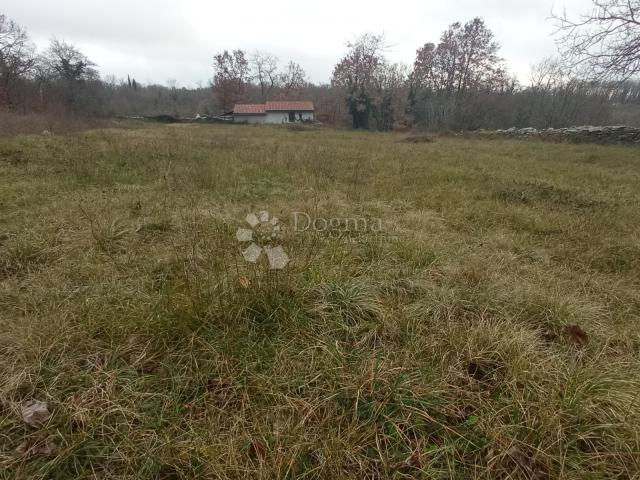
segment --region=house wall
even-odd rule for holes
[[[288,113],[286,112],[267,112],[266,117],[265,123],[277,124],[288,123]]]
[[[287,123],[289,118],[288,112],[278,112],[270,111],[263,115],[258,115],[234,114],[234,123],[248,123],[252,124],[259,123],[280,124]],[[308,121],[314,120],[314,112],[296,112],[296,119],[298,119],[300,113],[303,120]]]
[[[280,124],[284,123],[288,123],[289,116],[287,112],[279,112],[271,111],[266,113],[266,119],[265,123]],[[296,112],[296,122],[300,114],[302,115],[302,119],[306,121],[310,121],[314,120],[314,112]]]
[[[313,121],[314,119],[314,112],[299,112],[301,115],[303,120],[306,121]],[[296,112],[296,118],[298,118],[298,112]]]
[[[233,118],[235,123],[247,123],[252,124],[261,123],[265,123],[266,115],[252,115],[234,114]]]

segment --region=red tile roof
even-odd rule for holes
[[[238,114],[263,114],[269,111],[314,111],[314,104],[310,101],[269,101],[264,104],[237,104],[234,106],[233,113]]]
[[[314,107],[313,102],[309,101],[267,101],[265,111],[314,111]]]
[[[265,114],[265,104],[235,104],[233,111],[234,114]]]

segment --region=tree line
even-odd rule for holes
[[[532,126],[541,128],[583,124],[604,124],[623,117],[633,122],[640,120],[636,107],[640,104],[640,85],[633,77],[640,69],[640,52],[635,51],[640,26],[636,16],[640,0],[592,0],[597,10],[591,15],[573,21],[565,14],[556,17],[561,53],[558,58],[546,59],[533,67],[529,84],[523,86],[509,72],[493,33],[481,18],[451,24],[440,36],[437,42],[428,42],[418,48],[412,65],[393,63],[387,57],[388,47],[384,35],[367,33],[348,43],[345,54],[335,64],[330,83],[317,85],[310,82],[302,66],[293,61],[282,63],[275,55],[263,51],[247,52],[241,49],[224,50],[213,55],[213,77],[210,84],[193,88],[178,87],[174,79],[162,85],[143,84],[134,78],[100,77],[96,64],[72,44],[53,38],[48,47],[38,53],[25,29],[0,13],[0,108],[16,112],[47,111],[71,112],[78,115],[97,116],[166,114],[175,116],[212,115],[230,111],[235,103],[302,99],[315,101],[318,120],[327,123],[381,131],[412,127],[459,130]]]

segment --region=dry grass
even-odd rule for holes
[[[420,135],[412,135],[404,138],[404,141],[408,143],[413,143],[417,144],[422,143],[430,143],[434,142],[434,140],[433,136],[429,135],[422,134]]]
[[[74,132],[108,126],[113,124],[113,121],[81,117],[72,114],[59,112],[45,113],[12,113],[0,110],[0,137],[11,136],[19,134],[44,134],[53,133],[58,134]]]
[[[25,478],[631,478],[640,475],[639,270],[640,149],[615,146],[558,145],[538,142],[441,138],[435,143],[404,143],[398,135],[311,129],[302,131],[256,126],[147,126],[125,129],[104,129],[62,136],[19,136],[0,139],[0,457],[4,478]],[[283,219],[283,244],[293,261],[285,272],[246,265],[234,236],[246,213],[266,209]],[[320,218],[382,218],[384,235],[365,232],[345,239],[292,230],[293,211]],[[20,403],[33,399],[47,401],[53,416],[42,427],[25,426],[20,417]]]

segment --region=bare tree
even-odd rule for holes
[[[62,100],[66,107],[79,111],[86,111],[89,103],[95,104],[98,100],[96,96],[89,93],[90,88],[100,86],[99,71],[95,68],[96,64],[73,45],[53,38],[48,48],[40,57],[37,67],[37,79],[40,84],[41,98],[44,102],[43,86],[47,85],[55,92],[55,97]]]
[[[494,39],[494,35],[481,18],[477,17],[465,24],[458,37],[460,43],[461,63],[457,80],[457,91],[464,91],[468,88],[476,88],[480,86],[491,88],[501,88],[506,79],[505,69],[503,65],[503,61],[498,55],[500,45]]]
[[[486,26],[483,20],[479,18],[475,18],[465,24],[457,23],[452,24],[442,35],[437,47],[432,43],[427,43],[417,51],[412,78],[412,83],[417,87],[427,88],[443,92],[448,96],[454,94],[458,95],[470,89],[499,87],[506,81],[506,75],[502,60],[498,56],[499,44],[494,41],[493,33]]]
[[[373,117],[376,122],[376,128],[381,131],[385,131],[392,130],[396,121],[400,115],[404,113],[407,95],[406,91],[408,72],[407,65],[383,63],[374,79],[374,94],[372,100],[372,113]]]
[[[286,71],[282,73],[280,82],[286,96],[289,97],[291,93],[303,89],[308,83],[304,69],[297,63],[291,60],[286,67]]]
[[[52,39],[49,47],[44,53],[43,57],[43,62],[48,74],[52,78],[57,79],[72,83],[78,83],[98,79],[99,75],[95,64],[76,47],[74,45],[55,39]]]
[[[214,91],[220,108],[226,111],[232,109],[234,104],[243,98],[249,78],[250,70],[246,55],[243,50],[238,49],[230,52],[226,50],[214,56],[214,70],[215,72],[213,84]]]
[[[504,91],[515,88],[515,83],[507,75],[503,60],[498,55],[499,45],[495,40],[493,34],[481,18],[475,18],[464,24],[457,22],[451,25],[441,36],[438,45],[427,43],[417,51],[413,71],[410,77],[410,86],[408,98],[410,112],[418,122],[433,128],[477,128],[483,124],[487,106],[485,101]]]
[[[436,80],[436,75],[435,71],[436,65],[435,59],[436,55],[436,47],[434,43],[427,43],[416,51],[416,58],[414,62],[413,70],[410,76],[410,80],[413,88],[427,88],[434,89],[438,87]]]
[[[332,82],[333,86],[342,89],[346,97],[347,106],[352,119],[353,128],[369,128],[370,118],[375,121],[375,128],[382,131],[391,130],[400,115],[405,114],[407,94],[406,90],[408,71],[407,67],[399,64],[390,64],[384,54],[386,47],[384,35],[364,34],[354,42],[347,45],[350,49],[346,56],[335,66]]]
[[[590,78],[600,80],[609,79],[626,80],[640,72],[640,0],[592,0],[593,10],[575,19],[569,18],[566,12],[553,15],[558,25],[558,43],[565,62],[570,66],[578,69]]]
[[[570,78],[569,72],[565,69],[561,61],[556,58],[547,58],[532,66],[530,76],[530,81],[531,87],[541,91],[549,91],[564,85]]]
[[[522,106],[522,116],[528,118],[529,126],[557,127],[571,125],[577,122],[590,123],[591,119],[600,119],[604,121],[608,120],[612,98],[616,91],[623,91],[613,84],[607,83],[595,82],[585,79],[572,77],[571,72],[559,58],[547,58],[532,67],[530,79],[530,86],[520,94],[528,99],[526,104]]]
[[[344,89],[349,112],[352,118],[353,128],[369,128],[369,120],[371,113],[375,79],[386,62],[384,57],[385,43],[384,36],[367,33],[361,36],[355,41],[347,44],[349,51],[334,68],[332,85]]]
[[[29,73],[33,66],[35,61],[34,54],[35,48],[33,44],[30,40],[25,30],[4,15],[0,14],[0,106],[5,105],[9,105],[12,101],[14,90],[19,79]]]
[[[262,101],[266,101],[269,93],[276,85],[278,81],[278,58],[266,52],[256,51],[251,57],[250,61],[252,73],[252,77],[256,80],[260,88]]]

